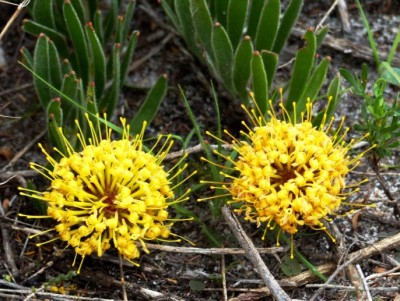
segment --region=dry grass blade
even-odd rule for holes
[[[25,0],[19,4],[16,11],[14,13],[10,18],[3,29],[0,34],[0,42],[8,30],[11,25],[18,16],[24,7],[26,7],[30,2],[30,0]],[[0,3],[3,3],[11,5],[18,5],[16,4],[11,2],[5,1],[0,1]]]

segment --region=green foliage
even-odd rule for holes
[[[67,133],[75,131],[74,119],[84,121],[84,114],[88,113],[92,115],[106,113],[109,117],[113,114],[118,102],[123,84],[133,57],[139,33],[129,29],[131,24],[136,2],[131,0],[122,8],[122,1],[112,1],[107,14],[99,10],[99,1],[59,1],[44,0],[33,2],[30,12],[33,19],[25,21],[23,27],[27,32],[39,36],[32,56],[25,48],[21,52],[27,65],[35,74],[34,83],[40,103],[47,113],[49,134],[52,144],[62,150],[63,144],[58,135],[58,128],[62,126]],[[154,117],[165,94],[167,88],[165,76],[161,76],[149,93],[141,108],[131,123],[132,133],[136,133],[141,129],[143,120],[150,122]],[[120,11],[124,12],[123,16],[118,16]],[[87,127],[83,126],[84,133]]]
[[[373,33],[369,25],[368,20],[365,15],[359,0],[355,0],[359,9],[365,26],[375,62],[378,67],[378,71],[381,77],[388,82],[396,86],[400,86],[400,68],[392,67],[392,62],[400,42],[400,31],[397,33],[390,50],[386,61],[382,61],[379,56],[377,46],[375,42]]]
[[[366,135],[366,139],[370,145],[377,145],[372,151],[382,158],[391,155],[394,149],[398,148],[400,144],[400,115],[399,94],[391,105],[387,102],[384,94],[387,82],[382,78],[378,79],[373,85],[372,94],[368,93],[366,90],[368,79],[367,65],[363,65],[361,77],[356,76],[346,69],[341,69],[340,72],[347,82],[350,83],[352,92],[357,95],[363,98],[363,102],[361,106],[361,121],[354,126],[355,130],[359,131]]]
[[[197,58],[207,65],[215,78],[219,80],[233,97],[238,97],[244,105],[249,103],[249,89],[253,90],[256,103],[263,115],[268,111],[268,98],[276,92],[271,89],[278,66],[279,56],[285,45],[292,29],[299,15],[303,2],[302,0],[292,0],[283,12],[281,18],[281,0],[264,1],[232,0],[216,1],[208,0],[162,0],[161,4],[164,10],[184,39],[188,47]],[[307,31],[304,37],[306,45],[297,51],[295,65],[293,69],[292,78],[289,84],[287,109],[292,108],[292,101],[300,102],[300,109],[304,109],[307,98],[315,99],[318,95],[324,82],[329,64],[329,59],[323,59],[315,68],[316,58],[316,50],[326,33],[326,28],[319,32]],[[336,105],[336,97],[332,103]]]

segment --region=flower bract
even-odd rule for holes
[[[59,238],[73,248],[82,258],[95,252],[99,256],[112,247],[118,250],[122,257],[132,262],[141,256],[136,242],[140,242],[147,253],[145,241],[167,240],[171,233],[172,220],[169,216],[168,207],[173,203],[186,200],[189,189],[181,197],[175,197],[171,181],[187,167],[180,161],[168,171],[163,167],[162,163],[169,151],[173,142],[169,135],[163,140],[161,135],[151,150],[146,150],[143,145],[143,135],[146,123],[140,133],[131,139],[128,126],[125,119],[121,119],[123,127],[121,140],[111,140],[112,130],[106,126],[104,139],[99,122],[96,126],[87,115],[87,119],[92,136],[89,140],[85,138],[77,121],[77,125],[79,129],[78,138],[82,147],[82,151],[75,151],[61,130],[60,134],[66,146],[67,153],[63,154],[59,151],[61,159],[56,161],[43,146],[39,145],[51,166],[49,169],[36,163],[31,163],[31,167],[50,180],[50,187],[43,192],[21,188],[23,194],[44,201],[48,204],[47,217],[53,218],[57,224],[54,229],[59,234]]]

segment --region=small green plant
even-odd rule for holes
[[[291,0],[281,16],[281,0],[266,1],[232,0],[223,1],[201,0],[162,0],[161,4],[167,14],[184,39],[188,47],[196,57],[208,66],[214,77],[220,81],[233,97],[238,97],[246,106],[249,101],[249,89],[254,93],[254,98],[261,112],[265,115],[268,110],[268,99],[277,95],[272,86],[278,66],[279,58],[302,7],[303,1],[299,0]],[[326,77],[330,59],[324,58],[320,60],[316,59],[316,51],[328,29],[324,28],[317,33],[309,29],[304,36],[305,46],[297,51],[290,82],[285,89],[287,104],[286,109],[292,110],[292,102],[296,101],[300,111],[304,111],[306,102],[308,98],[315,100],[319,94]],[[332,105],[336,103],[337,92],[333,96]],[[338,86],[339,79],[335,77],[333,85]]]
[[[364,24],[367,31],[369,41],[372,51],[375,62],[378,68],[378,71],[381,77],[393,85],[400,86],[400,68],[393,67],[392,64],[394,58],[398,47],[400,42],[400,30],[396,35],[388,55],[385,62],[381,60],[378,51],[377,46],[375,42],[373,33],[369,25],[368,19],[366,17],[359,0],[356,0],[357,5],[361,14],[362,19]]]
[[[135,7],[135,1],[129,1],[126,7],[122,7],[123,1],[112,1],[107,14],[99,9],[99,1],[59,1],[43,0],[33,2],[30,12],[33,20],[26,20],[23,26],[24,30],[39,37],[32,56],[24,47],[22,53],[27,66],[35,75],[34,82],[39,100],[48,117],[48,125],[50,138],[53,144],[61,149],[63,143],[59,138],[58,128],[63,127],[67,134],[76,132],[73,120],[78,119],[84,126],[82,130],[85,134],[88,129],[85,125],[85,112],[112,115],[117,105],[120,95],[134,52],[139,33],[137,31],[129,32]],[[145,101],[137,114],[131,122],[132,133],[138,133],[142,126],[143,121],[150,122],[154,117],[166,92],[167,85],[165,76],[161,76],[149,93]],[[122,9],[126,12],[122,16],[117,15]]]
[[[392,155],[393,151],[400,145],[400,116],[399,95],[394,99],[392,104],[389,104],[384,95],[387,83],[385,79],[380,78],[373,84],[372,93],[369,93],[366,89],[368,81],[368,74],[366,65],[363,65],[360,78],[349,71],[341,68],[340,72],[343,77],[351,86],[351,90],[355,95],[360,96],[363,100],[361,107],[361,119],[359,123],[355,124],[354,129],[362,133],[370,145],[376,145],[372,152],[377,156],[376,160]]]

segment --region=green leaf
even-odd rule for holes
[[[83,1],[79,0],[68,0],[65,2],[70,2],[72,5],[74,9],[74,10],[79,18],[81,24],[85,24],[86,22],[84,8],[82,4]]]
[[[34,21],[29,20],[25,20],[23,23],[23,29],[27,32],[34,35],[38,36],[43,33],[47,36],[56,44],[58,49],[59,49],[60,53],[63,57],[67,57],[68,55],[68,48],[65,37],[54,29],[44,26]]]
[[[53,5],[52,0],[42,0],[40,1],[34,1],[32,9],[32,15],[35,21],[42,25],[50,28],[54,28],[55,26],[54,16],[53,11]]]
[[[190,9],[193,20],[193,23],[195,28],[196,34],[208,54],[212,55],[213,52],[211,40],[211,34],[213,26],[211,16],[205,0],[190,0]]]
[[[290,256],[285,256],[282,260],[282,262],[280,266],[281,271],[287,276],[289,277],[298,275],[299,274],[302,272],[301,264],[295,259],[291,259]]]
[[[86,86],[88,82],[88,67],[89,69],[88,60],[88,46],[85,37],[83,28],[77,13],[72,5],[69,1],[65,1],[63,8],[64,12],[64,17],[71,40],[76,54],[78,66],[77,67],[77,71],[79,75],[83,81],[83,85]]]
[[[312,119],[313,126],[320,126],[324,118],[325,118],[325,122],[330,120],[330,119],[333,115],[339,102],[339,95],[341,80],[339,74],[331,81],[331,82],[328,89],[327,95],[328,99],[328,103],[327,107],[323,110],[319,112],[317,116]]]
[[[32,69],[33,67],[33,58],[29,50],[25,47],[21,47],[20,52],[25,61],[26,65],[30,68]]]
[[[268,83],[268,89],[270,88],[275,75],[279,59],[278,55],[276,53],[264,50],[261,53],[267,77]]]
[[[128,73],[129,68],[131,64],[132,60],[135,50],[137,42],[139,36],[139,32],[138,31],[134,31],[131,35],[131,36],[128,42],[128,45],[123,56],[123,57],[121,65],[121,84],[120,82],[121,87],[122,87],[124,83],[123,82],[125,79]]]
[[[377,48],[374,38],[373,33],[369,25],[369,23],[367,18],[365,15],[359,0],[356,0],[356,3],[359,9],[364,25],[365,29],[366,28],[370,45],[375,62],[378,66],[379,66],[381,62],[379,58],[379,54]]]
[[[89,22],[85,27],[86,34],[88,38],[90,47],[92,61],[91,62],[91,78],[88,79],[95,82],[96,96],[99,100],[103,94],[105,88],[106,78],[106,57],[103,48],[99,39],[91,22]]]
[[[330,61],[329,57],[323,59],[312,74],[306,85],[304,90],[301,96],[298,100],[296,105],[297,113],[297,117],[299,117],[301,112],[305,112],[306,108],[307,99],[309,99],[313,102],[316,98],[325,80],[329,65]]]
[[[321,46],[324,39],[329,30],[329,27],[327,26],[325,26],[321,28],[316,34],[316,40],[317,48],[319,48]]]
[[[112,36],[115,32],[116,24],[118,17],[119,5],[119,1],[110,1],[110,7],[112,7],[108,9],[108,13],[103,24],[104,26],[104,41],[106,41],[110,40]]]
[[[400,86],[400,68],[396,68],[391,66],[389,63],[385,62],[381,62],[381,63],[378,67],[378,69],[380,76],[390,83],[397,86]]]
[[[178,29],[185,40],[189,48],[197,57],[201,58],[201,51],[197,45],[195,32],[192,17],[190,11],[190,0],[175,0],[175,8],[179,25]]]
[[[62,117],[62,112],[59,98],[50,101],[46,109],[46,110],[49,138],[53,146],[55,146],[62,154],[66,155],[68,154],[65,143],[63,139],[60,134],[59,129],[63,124]]]
[[[124,24],[122,35],[123,40],[126,40],[129,32],[130,32],[130,28],[132,24],[132,20],[133,16],[135,10],[136,2],[135,0],[131,0],[126,8],[126,12],[125,13],[123,22]]]
[[[99,109],[100,113],[106,112],[108,116],[112,116],[116,106],[119,97],[120,91],[121,85],[120,87],[121,80],[120,75],[121,77],[120,54],[120,44],[115,44],[113,49],[112,58],[112,62],[113,78],[112,85],[107,96],[101,99],[99,105]]]
[[[306,42],[305,46],[297,51],[295,63],[293,69],[289,88],[289,92],[286,104],[286,108],[289,113],[293,111],[292,103],[298,101],[304,90],[313,66],[316,52],[316,39],[313,31],[307,31],[304,36]]]
[[[182,26],[179,21],[177,16],[172,8],[168,3],[169,2],[165,0],[161,0],[160,3],[164,11],[172,22],[174,26],[177,30],[181,31],[181,26]],[[185,1],[187,0],[183,0],[181,1]],[[178,10],[177,8],[176,10]],[[182,35],[182,32],[181,33]]]
[[[130,123],[132,135],[139,133],[142,128],[144,120],[148,122],[148,124],[152,122],[158,111],[160,105],[166,94],[167,90],[167,76],[163,74],[149,92],[144,102],[135,116]]]
[[[260,51],[263,50],[271,50],[274,44],[276,37],[278,29],[280,13],[280,0],[269,0],[265,5],[261,13],[260,20],[258,24],[256,36],[255,41],[256,49]]]
[[[245,22],[249,4],[249,0],[243,0],[239,1],[235,0],[230,0],[229,2],[227,20],[227,31],[233,48],[235,50],[241,39],[244,29]]]
[[[99,39],[101,44],[103,45],[104,43],[104,31],[102,19],[101,11],[97,10],[93,18],[93,25]]]
[[[64,96],[61,97],[61,103],[65,119],[67,121],[76,119],[75,114],[75,113],[77,109],[73,104],[69,102],[67,98],[74,99],[76,99],[78,95],[78,80],[76,76],[75,72],[70,72],[64,76],[63,85],[62,83],[61,91]]]
[[[233,70],[233,82],[235,89],[240,96],[241,100],[248,100],[247,84],[249,80],[251,72],[251,62],[253,54],[253,48],[250,36],[245,36],[239,45],[236,51],[234,59]]]
[[[398,47],[400,43],[400,31],[398,31],[398,33],[396,35],[392,45],[389,52],[387,59],[387,63],[390,65],[391,65],[395,55]]]
[[[48,39],[43,33],[38,39],[35,47],[33,59],[33,71],[45,80],[50,83],[51,83],[50,71],[48,59],[49,55],[49,48]],[[35,78],[34,79],[34,85],[40,102],[43,108],[47,108],[49,103],[51,99],[51,92],[45,84]]]
[[[252,87],[252,91],[253,89],[255,103],[259,111],[260,115],[264,116],[268,109],[268,83],[267,76],[261,55],[257,50],[253,55],[251,63]]]
[[[50,83],[56,87],[59,88],[61,87],[62,79],[62,75],[60,59],[57,48],[56,47],[53,42],[49,39],[48,40],[48,62],[50,79]]]
[[[301,10],[303,4],[303,0],[291,0],[291,1],[284,14],[281,21],[275,43],[274,44],[273,51],[279,55],[285,45],[288,38],[293,27],[296,22]]]
[[[266,4],[266,0],[252,0],[251,3],[250,11],[248,21],[247,35],[248,35],[254,39],[256,35],[261,13],[265,4]]]
[[[232,91],[233,89],[232,74],[233,52],[232,46],[229,40],[228,34],[222,26],[218,23],[216,23],[213,28],[212,33],[212,43],[213,55],[215,59],[215,63],[218,73],[221,77],[223,81],[225,86]]]
[[[227,15],[229,3],[229,0],[215,0],[214,3],[215,8],[215,12],[214,17],[215,15],[215,20],[221,24],[222,24],[222,26],[226,28],[227,24]]]

